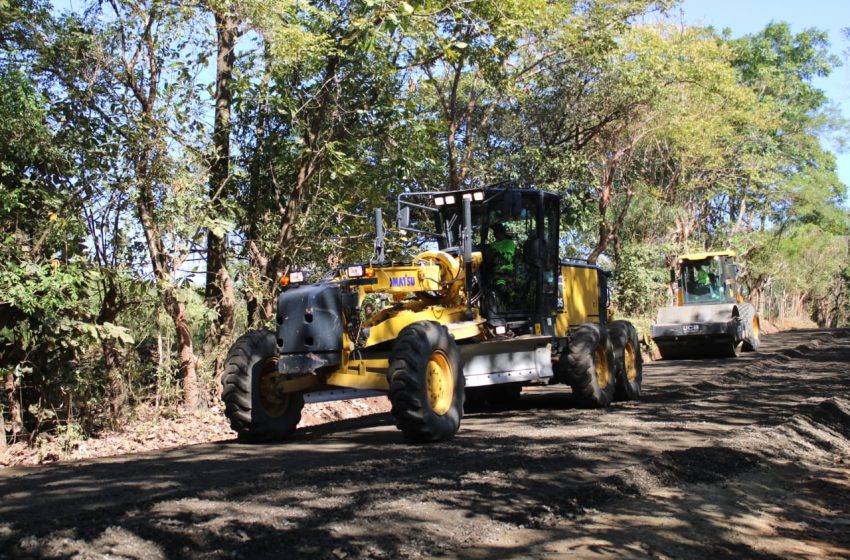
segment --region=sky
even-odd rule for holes
[[[850,3],[845,0],[684,0],[680,8],[686,23],[693,25],[713,26],[719,30],[730,28],[733,38],[758,32],[771,22],[787,22],[794,34],[810,28],[828,32],[832,52],[843,61],[844,66],[837,68],[830,77],[813,79],[813,84],[824,92],[840,109],[845,118],[850,119],[850,67],[843,51],[850,50],[850,41],[843,37],[841,30],[850,27]],[[838,174],[844,185],[850,185],[850,153],[844,154],[836,153]],[[835,153],[835,147],[828,144],[823,145]]]
[[[842,28],[850,28],[850,1],[846,0],[684,0],[671,14],[681,13],[685,22],[692,25],[712,26],[720,30],[729,28],[734,38],[760,31],[770,22],[787,22],[795,34],[811,27],[828,32],[832,52],[844,62],[844,66],[837,68],[829,78],[816,78],[813,82],[815,86],[823,90],[840,109],[845,118],[850,122],[850,61],[843,51],[850,51],[850,40],[843,38]],[[838,176],[846,186],[850,186],[850,153],[836,153],[835,146],[825,144],[826,148],[836,154]],[[53,0],[54,7],[62,10],[82,4],[73,0]],[[846,198],[850,206],[850,193]]]

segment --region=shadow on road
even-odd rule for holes
[[[768,512],[784,521],[777,542],[805,539],[847,551],[848,537],[828,523],[812,524],[812,511],[850,512],[850,490],[830,466],[789,460],[798,448],[819,458],[849,447],[842,400],[831,413],[814,405],[826,399],[850,396],[849,351],[846,337],[822,344],[813,339],[823,332],[797,333],[765,338],[766,352],[739,360],[655,363],[645,367],[644,401],[617,404],[606,410],[574,409],[568,389],[534,390],[524,394],[516,409],[467,415],[456,439],[437,445],[408,445],[386,414],[336,422],[303,430],[290,442],[272,445],[242,445],[231,441],[82,463],[8,469],[0,473],[0,557],[128,556],[133,557],[235,557],[384,558],[451,556],[484,558],[541,557],[562,554],[644,557],[661,551],[667,556],[697,558],[735,557],[766,558],[780,556],[730,530],[744,512]],[[767,434],[764,445],[752,445],[754,434]],[[804,481],[789,493],[787,480]],[[786,437],[789,449],[775,446]]]

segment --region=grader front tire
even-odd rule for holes
[[[445,327],[434,322],[418,322],[404,328],[397,338],[390,357],[389,382],[389,398],[392,406],[391,411],[397,426],[409,441],[420,443],[441,441],[451,438],[459,428],[463,412],[464,398],[464,383],[459,350]]]
[[[267,330],[254,330],[244,334],[231,347],[226,358],[222,382],[223,388],[222,397],[225,407],[225,415],[230,421],[232,429],[237,432],[238,440],[252,443],[283,440],[291,436],[300,420],[304,401],[301,393],[293,393],[282,397],[275,394],[271,379],[276,374],[277,360],[275,334]]]

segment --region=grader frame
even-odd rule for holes
[[[457,432],[465,409],[510,405],[526,385],[570,384],[579,406],[606,407],[616,398],[633,399],[639,397],[642,365],[636,330],[628,321],[608,321],[607,274],[598,267],[559,259],[560,199],[554,194],[541,191],[497,187],[464,191],[408,194],[400,196],[397,212],[399,230],[430,238],[429,245],[406,262],[386,262],[381,215],[378,211],[374,259],[338,268],[329,280],[308,284],[297,270],[283,278],[277,305],[277,331],[249,331],[231,347],[222,381],[225,411],[240,439],[254,441],[283,439],[294,433],[304,403],[387,394],[397,425],[410,442],[446,440]],[[493,233],[498,222],[515,237],[516,261],[494,269]],[[388,305],[370,318],[361,314],[364,303],[379,294]]]

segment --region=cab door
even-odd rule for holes
[[[506,322],[516,333],[551,334],[554,330],[554,316],[557,304],[557,287],[559,206],[557,196],[540,191],[512,190],[489,199],[481,230],[481,242],[484,258],[481,271],[483,315],[493,322]]]

